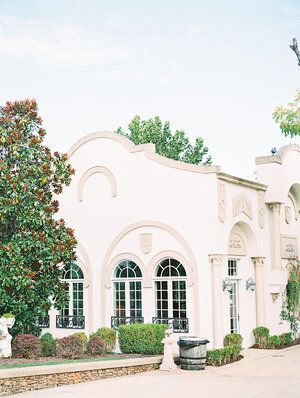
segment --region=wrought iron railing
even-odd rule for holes
[[[112,316],[111,319],[111,328],[116,329],[118,329],[119,326],[123,324],[129,324],[140,323],[144,323],[144,317],[122,317]]]
[[[43,316],[45,317],[39,316],[36,319],[36,326],[40,328],[49,328],[50,326],[50,317],[48,316]]]
[[[85,327],[85,317],[83,316],[67,316],[57,315],[56,318],[56,326],[57,328],[70,329],[84,329]]]
[[[157,317],[153,317],[152,319],[152,323],[155,324],[168,324],[171,329],[172,329],[174,333],[188,333],[189,331],[189,323],[188,318],[167,318]]]

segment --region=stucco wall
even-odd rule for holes
[[[281,164],[261,161],[258,167],[258,183],[240,179],[220,173],[220,169],[214,166],[208,167],[189,165],[165,159],[155,154],[151,144],[136,146],[115,134],[105,132],[91,135],[73,146],[70,152],[70,161],[76,172],[70,186],[66,188],[60,200],[60,214],[75,231],[78,242],[78,264],[84,269],[85,277],[86,333],[90,332],[103,325],[110,326],[110,318],[113,314],[112,303],[113,298],[111,281],[114,268],[122,258],[132,259],[139,265],[143,273],[143,315],[146,322],[150,322],[155,314],[154,301],[154,281],[155,268],[160,259],[168,256],[176,258],[185,266],[187,273],[188,316],[190,325],[190,334],[198,334],[208,337],[212,346],[217,332],[214,325],[215,307],[213,300],[213,289],[217,289],[222,304],[220,333],[224,335],[229,332],[229,303],[228,292],[222,290],[222,280],[227,277],[227,258],[238,258],[239,282],[240,330],[244,337],[246,347],[253,343],[251,331],[257,324],[257,305],[272,333],[278,333],[287,330],[287,325],[279,325],[279,315],[287,273],[284,269],[288,260],[280,260],[282,269],[273,270],[273,213],[268,203],[280,202],[292,208],[291,221],[287,225],[283,204],[280,216],[280,234],[299,236],[299,219],[295,220],[295,211],[291,199],[287,196],[291,186],[298,181],[300,157],[298,151],[290,151],[284,158]],[[259,274],[261,279],[260,291],[264,299],[257,303],[257,292],[246,290],[246,280],[252,276],[254,280]],[[232,253],[228,246],[231,233],[236,233],[244,242],[243,253]],[[211,254],[221,255],[221,281],[213,280]],[[70,334],[70,330],[55,328],[55,312],[51,311],[51,330],[56,336]],[[144,234],[150,234],[152,238],[151,250],[145,253],[139,239]],[[256,274],[253,258],[263,258],[262,273]],[[224,192],[220,193],[219,182],[222,181]],[[275,301],[271,294],[280,293]]]

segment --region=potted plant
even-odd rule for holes
[[[14,325],[15,321],[15,316],[13,314],[9,313],[6,313],[2,315],[1,318],[4,318],[6,321],[6,325],[9,329],[10,328]]]

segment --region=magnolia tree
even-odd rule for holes
[[[116,130],[116,133],[124,136],[130,140],[135,144],[153,143],[155,146],[156,153],[166,157],[172,159],[194,164],[200,164],[207,165],[211,164],[211,157],[208,153],[208,148],[204,146],[204,142],[201,137],[197,137],[194,145],[191,143],[184,130],[177,130],[173,133],[172,133],[169,122],[162,122],[158,116],[148,120],[142,120],[138,115],[133,118],[128,127],[128,132],[124,131],[121,127]]]
[[[74,172],[67,160],[67,155],[56,153],[52,154],[49,148],[43,145],[43,141],[46,131],[41,127],[42,121],[37,112],[37,105],[34,99],[25,101],[7,102],[6,106],[0,107],[0,314],[11,312],[16,316],[16,323],[12,330],[13,334],[20,333],[39,333],[39,329],[35,324],[36,316],[46,316],[52,304],[58,308],[68,302],[68,294],[65,283],[61,282],[61,266],[68,264],[75,260],[76,240],[72,229],[67,227],[63,219],[58,219],[54,217],[58,210],[58,202],[54,197],[62,192],[63,186],[70,184],[71,176]]]

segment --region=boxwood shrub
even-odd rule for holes
[[[168,325],[162,324],[135,324],[131,325],[121,325],[119,328],[119,343],[121,351],[126,354],[131,353],[136,353],[150,355],[159,354],[163,353],[163,345],[161,342],[165,336],[165,331],[168,327]]]
[[[242,347],[243,339],[241,335],[237,333],[229,333],[231,334],[227,334],[224,338],[224,347],[236,345],[238,345]]]
[[[47,357],[50,356],[55,356],[56,352],[56,341],[53,337],[51,333],[48,332],[43,335],[42,335],[40,339],[42,352],[43,356]]]
[[[239,358],[241,350],[241,345],[237,344],[235,345],[227,346],[223,348],[210,350],[207,353],[207,365],[218,366],[224,365],[231,362],[235,361]]]
[[[253,330],[253,334],[255,338],[255,343],[258,347],[259,348],[267,348],[269,336],[269,329],[265,327],[261,326],[259,327],[258,327]]]

